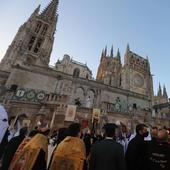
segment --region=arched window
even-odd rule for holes
[[[28,44],[28,50],[30,51],[31,50],[36,38],[35,36],[32,36]]]
[[[35,54],[36,52],[37,54],[39,50],[42,43],[42,39],[38,39],[34,49]]]
[[[73,77],[79,77],[80,73],[80,72],[79,68],[75,68],[73,72]]]
[[[39,21],[36,26],[35,31],[37,33],[39,33],[40,29],[42,25],[43,24]]]
[[[41,35],[43,35],[43,37],[46,33],[48,28],[48,25],[44,25],[43,29],[42,30]]]

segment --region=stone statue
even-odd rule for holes
[[[90,96],[86,99],[86,106],[87,108],[91,108],[92,104]]]

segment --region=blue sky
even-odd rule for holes
[[[168,0],[92,0],[60,0],[58,14],[59,12],[59,20],[57,24],[57,31],[55,35],[55,42],[51,58],[51,64],[53,64],[66,53],[73,57],[73,59],[87,64],[92,71],[95,78],[97,70],[99,64],[101,51],[107,44],[109,49],[113,43],[114,53],[115,55],[118,47],[119,48],[123,59],[127,43],[129,43],[132,51],[144,57],[148,56],[150,60],[152,73],[154,76],[154,88],[157,92],[159,82],[166,85],[169,96],[170,94],[170,77],[169,75],[170,59],[169,55],[170,51],[170,1]],[[0,7],[0,19],[1,23],[0,30],[0,59],[4,56],[5,52],[12,41],[20,25],[26,21],[36,7],[40,4],[42,10],[51,0],[1,0]]]

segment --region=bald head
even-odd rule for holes
[[[161,129],[160,131],[159,129],[158,136],[158,140],[164,142],[168,142],[168,133],[166,129]]]

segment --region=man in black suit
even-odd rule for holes
[[[147,152],[147,166],[146,170],[170,170],[170,145],[168,143],[168,133],[166,129],[160,129],[157,136],[157,141],[149,142]]]
[[[20,129],[19,136],[17,136],[11,139],[7,145],[5,149],[2,161],[2,165],[1,169],[4,170],[8,170],[10,163],[12,159],[20,144],[21,144],[25,137],[27,133],[27,129],[28,131],[27,127],[22,127],[24,128]]]
[[[138,124],[136,127],[136,136],[129,142],[127,150],[125,156],[126,154],[126,158],[127,168],[129,170],[145,170],[146,166],[146,158],[147,142],[143,139],[148,136],[147,126],[144,124]]]
[[[125,163],[124,156],[123,147],[119,144],[112,138],[114,138],[116,125],[114,124],[108,123],[110,124],[106,124],[104,128],[105,128],[105,132],[106,138],[103,140],[94,144],[94,146],[92,147],[90,159],[90,170],[125,170]]]

